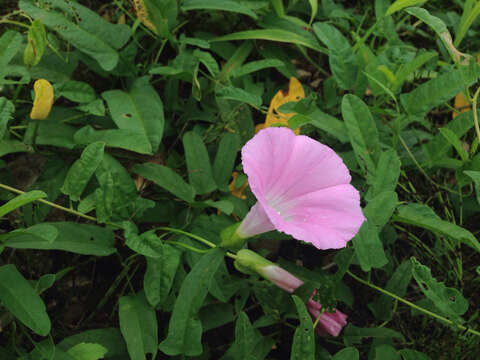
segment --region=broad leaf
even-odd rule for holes
[[[70,196],[73,201],[78,201],[84,189],[97,168],[103,159],[105,143],[103,142],[96,142],[87,146],[82,153],[79,159],[72,165],[67,174],[64,184],[61,189],[63,193]]]
[[[312,320],[302,299],[295,295],[291,295],[294,301],[296,306],[300,323],[295,331],[293,341],[290,360],[315,360],[315,337]]]
[[[37,200],[48,196],[42,191],[36,190],[32,190],[34,191],[27,192],[17,196],[9,201],[5,204],[0,207],[0,218],[7,214],[20,207]]]
[[[140,292],[134,295],[124,296],[119,299],[119,319],[121,332],[126,342],[129,355],[131,360],[144,360],[147,353],[151,354],[152,358],[156,357],[158,342],[157,328],[158,326],[155,311],[148,303],[143,292]]]
[[[50,320],[46,311],[46,307],[42,300],[30,284],[18,271],[13,264],[0,266],[0,300],[3,304],[14,316],[38,335],[45,336],[50,332],[51,326]]]
[[[455,321],[461,323],[463,322],[460,316],[464,314],[468,309],[469,305],[467,301],[457,289],[447,287],[442,283],[437,281],[431,274],[431,270],[427,267],[421,264],[413,257],[411,257],[412,269],[413,276],[417,282],[420,288],[427,298],[432,301],[435,306],[442,312],[442,314]]]
[[[195,191],[192,186],[185,182],[180,175],[171,169],[165,166],[151,163],[146,163],[144,164],[138,164],[133,167],[133,171],[145,178],[152,181],[157,185],[172,193],[172,194],[185,201],[191,203],[194,201]]]
[[[188,177],[190,183],[199,195],[205,194],[216,190],[217,186],[214,180],[208,152],[201,137],[196,133],[191,131],[184,134],[183,139],[183,144],[185,151],[185,155],[188,172]]]
[[[198,311],[203,304],[209,288],[215,274],[223,259],[223,251],[217,248],[210,251],[201,257],[192,269],[183,282],[170,319],[167,338],[159,345],[160,350],[166,354],[172,356],[182,354],[186,356],[196,356],[201,354],[203,350],[201,342],[202,330],[202,325],[197,316]]]
[[[129,92],[125,92],[120,90],[110,90],[102,93],[102,97],[106,100],[108,107],[114,121],[119,129],[128,130],[141,134],[147,137],[151,143],[152,151],[156,152],[159,146],[163,133],[164,122],[163,105],[161,100],[154,88],[150,85],[147,77],[137,78],[131,87]]]
[[[130,29],[125,25],[118,25],[112,24],[106,21],[95,12],[77,3],[63,0],[50,0],[51,9],[40,8],[36,6],[34,0],[21,0],[18,7],[34,19],[39,19],[49,28],[58,32],[64,39],[68,41],[78,49],[94,58],[104,70],[112,70],[117,64],[119,60],[119,55],[117,51],[125,44],[130,35]],[[64,14],[83,19],[79,24],[74,23]]]
[[[393,216],[393,220],[421,227],[436,233],[451,237],[459,242],[467,245],[480,252],[480,244],[473,234],[464,228],[450,222],[443,220],[428,206],[421,204],[411,203],[413,204],[403,205],[398,208],[398,215]]]

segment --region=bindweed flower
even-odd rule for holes
[[[289,128],[278,127],[263,129],[242,147],[242,163],[252,192],[258,200],[235,231],[236,238],[246,238],[275,229],[312,244],[319,249],[342,248],[354,237],[365,219],[361,210],[359,192],[350,184],[351,178],[349,172],[342,160],[332,149],[309,137],[301,135],[297,136]]]
[[[287,271],[252,251],[247,249],[238,251],[235,263],[236,268],[240,271],[248,274],[257,273],[277,286],[286,291],[292,293],[299,287],[303,285],[303,281]],[[321,314],[321,304],[313,300],[314,293],[307,303],[307,308],[314,322],[320,316],[315,331],[320,335],[329,334],[333,336],[338,336],[342,329],[347,323],[347,315],[336,309],[334,313],[325,312]]]

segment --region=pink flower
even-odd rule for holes
[[[292,294],[299,286],[303,285],[303,281],[299,279],[287,271],[280,267],[275,265],[270,265],[268,266],[264,266],[259,272],[262,276],[269,280],[279,287]],[[333,336],[338,336],[342,329],[347,323],[347,315],[336,309],[334,313],[325,312],[321,315],[316,328],[315,329],[318,335],[326,335],[327,333]],[[307,303],[307,308],[313,320],[315,322],[321,311],[321,304],[313,300],[314,293]]]
[[[275,127],[261,130],[242,148],[242,163],[251,189],[258,201],[249,212],[236,231],[239,237],[246,238],[275,229],[291,235],[297,239],[312,243],[317,249],[342,248],[356,234],[365,219],[361,210],[359,192],[350,184],[351,178],[349,172],[342,160],[332,149],[306,136],[301,135],[297,136],[289,128]]]
[[[315,330],[318,335],[326,335],[327,333],[333,336],[338,336],[343,328],[347,323],[347,315],[336,309],[334,313],[325,312],[321,315],[317,326]],[[314,322],[321,313],[321,304],[311,299],[307,303],[307,308]]]
[[[305,283],[303,281],[274,263],[264,258],[252,251],[247,249],[242,249],[236,254],[235,265],[238,270],[247,273],[257,273],[274,284],[287,292],[292,293],[299,287]],[[325,312],[321,315],[315,330],[320,335],[324,335],[329,334],[333,336],[338,336],[342,329],[347,323],[347,315],[336,309],[334,313]],[[321,313],[321,304],[313,300],[314,292],[307,303],[307,308],[314,322]]]

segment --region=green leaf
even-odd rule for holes
[[[431,270],[417,261],[414,257],[410,258],[413,267],[412,269],[412,273],[420,288],[427,298],[432,301],[437,308],[448,318],[457,322],[462,323],[463,321],[460,316],[464,314],[468,309],[468,302],[457,289],[447,287],[442,283],[433,278],[431,274]]]
[[[312,320],[302,299],[295,295],[291,295],[294,301],[296,306],[300,323],[295,331],[290,358],[292,360],[315,360],[315,337]]]
[[[367,205],[363,211],[368,220],[373,222],[380,230],[385,226],[390,219],[396,207],[398,202],[398,198],[397,194],[393,191],[384,191],[375,196],[374,198],[370,199]]]
[[[0,142],[0,157],[11,153],[26,152],[32,152],[32,150],[31,146],[27,145],[22,142],[14,140],[11,141],[7,140],[3,140],[1,141]]]
[[[417,7],[411,7],[405,10],[405,11],[411,15],[416,17],[424,22],[432,28],[441,39],[443,33],[448,32],[448,30],[445,24],[441,19],[430,14],[426,9]]]
[[[201,257],[184,280],[181,286],[170,320],[167,338],[159,346],[160,350],[166,354],[171,356],[183,354],[186,356],[196,356],[201,354],[203,350],[201,342],[202,329],[202,325],[197,316],[198,311],[203,304],[214,276],[223,259],[224,255],[222,250],[217,248],[210,251]]]
[[[213,77],[217,77],[220,71],[219,67],[215,59],[210,53],[196,49],[193,53],[193,55],[199,59],[201,63],[205,66]]]
[[[183,180],[181,176],[171,169],[165,166],[151,163],[146,163],[144,164],[138,164],[134,166],[132,170],[136,173],[147,179],[152,181],[157,185],[163,188],[179,198],[189,203],[194,202],[195,192],[194,188]]]
[[[444,137],[441,133],[437,133],[427,144],[422,145],[422,149],[427,158],[427,164],[425,165],[432,166],[441,163],[450,149],[451,149],[451,144],[445,141]],[[454,132],[457,137],[463,137],[473,126],[473,116],[471,111],[462,113],[445,125],[444,127]]]
[[[212,174],[212,170],[208,153],[201,137],[196,133],[192,131],[185,133],[182,139],[184,148],[189,180],[190,183],[199,195],[205,194],[213,191],[217,189],[217,187]]]
[[[46,311],[46,307],[42,300],[27,280],[21,275],[13,264],[0,266],[0,300],[3,304],[16,318],[33,331],[39,335],[45,336],[50,332],[51,326],[50,320]]]
[[[112,130],[96,130],[88,125],[78,130],[74,135],[74,140],[77,144],[86,145],[99,141],[104,142],[106,147],[119,148],[136,152],[141,154],[152,155],[152,147],[148,137],[144,134],[139,133],[133,130],[118,129]]]
[[[353,347],[348,347],[339,351],[333,356],[332,360],[358,360],[359,358],[359,353],[357,349]]]
[[[344,341],[347,346],[354,344],[361,344],[363,338],[369,338],[378,339],[384,341],[388,339],[397,339],[400,341],[405,341],[404,336],[400,333],[394,330],[385,327],[367,328],[363,328],[357,327],[349,323],[344,330]]]
[[[465,1],[463,8],[462,16],[457,28],[455,37],[454,46],[458,47],[465,36],[467,32],[475,20],[480,14],[480,4],[476,1]]]
[[[432,51],[433,52],[424,52],[414,58],[413,60],[401,65],[395,74],[395,79],[392,85],[392,89],[394,92],[400,88],[402,84],[406,81],[408,77],[416,71],[422,66],[433,58],[438,55],[437,53]]]
[[[155,311],[148,303],[143,292],[140,292],[135,295],[123,296],[119,299],[119,319],[121,332],[126,342],[129,355],[131,360],[144,360],[147,353],[151,353],[152,359],[156,357],[158,342],[157,328],[158,326]]]
[[[309,38],[303,36],[294,32],[278,29],[260,29],[256,30],[251,30],[241,31],[212,39],[211,42],[241,40],[251,40],[255,39],[272,41],[286,43],[291,43],[304,46],[322,53],[327,53],[327,51],[316,42]]]
[[[20,49],[23,42],[22,35],[15,31],[9,30],[4,32],[0,39],[0,85],[7,84],[19,84],[28,83],[30,80],[30,76],[26,68],[22,66],[8,65]],[[16,80],[6,79],[6,77],[12,78],[10,77],[15,76],[20,77],[20,80]]]
[[[213,176],[219,189],[223,191],[229,191],[228,186],[235,163],[236,156],[240,146],[240,140],[238,134],[226,133],[221,138],[213,165]]]
[[[18,7],[34,19],[41,19],[45,26],[55,31],[79,50],[93,57],[100,65],[104,70],[109,71],[116,67],[119,60],[119,54],[117,51],[126,43],[130,36],[130,28],[125,25],[118,25],[107,22],[103,18],[93,11],[75,2],[60,0],[51,0],[49,9],[36,7],[33,0],[21,0]],[[73,22],[63,14],[82,19],[78,24]]]
[[[411,262],[407,260],[399,265],[387,283],[385,290],[402,297],[406,294],[407,289],[412,277]],[[387,295],[383,294],[373,302],[368,304],[369,308],[378,320],[386,321],[392,319],[393,309],[393,298]]]
[[[62,96],[74,102],[81,103],[88,103],[94,101],[96,98],[95,90],[88,84],[84,82],[71,80],[60,83],[54,85],[54,89],[55,97],[57,98]]]
[[[377,228],[373,222],[367,220],[362,225],[359,231],[352,241],[354,246],[355,252],[361,267],[364,272],[370,271],[373,268],[380,268],[387,264],[388,260],[385,255],[382,243],[379,237]]]
[[[106,348],[101,345],[94,343],[81,343],[74,346],[66,352],[76,360],[96,360],[103,359],[105,355],[108,351]]]
[[[463,162],[468,161],[468,157],[469,157],[467,152],[463,147],[461,143],[459,138],[453,131],[446,127],[442,128],[440,128],[439,131],[445,138],[455,149],[460,156]]]
[[[317,22],[313,26],[313,30],[316,36],[327,46],[329,54],[329,64],[333,75],[340,88],[347,90],[352,89],[356,83],[358,71],[358,62],[352,48],[346,38],[341,34],[342,33],[330,24]]]
[[[475,184],[476,198],[478,203],[480,204],[480,171],[464,171],[463,173],[470,177],[474,182]]]
[[[148,301],[153,308],[164,304],[170,291],[176,273],[180,262],[181,252],[174,247],[167,244],[165,244],[162,248],[161,256],[156,258],[150,257],[146,257],[147,263],[147,270],[146,270],[143,282],[145,294]]]
[[[5,97],[0,97],[0,140],[3,141],[4,136],[7,129],[8,122],[12,117],[13,112],[14,114],[15,108],[12,102],[10,101]]]
[[[375,359],[390,360],[401,360],[400,354],[397,351],[393,346],[385,344],[380,344],[382,345],[378,345],[375,349]]]
[[[400,349],[399,352],[404,360],[431,360],[431,358],[423,353],[420,352],[415,350],[407,349]]]
[[[128,93],[120,90],[111,90],[102,93],[102,97],[106,100],[109,110],[116,125],[121,129],[133,131],[146,136],[149,140],[151,144],[153,152],[156,152],[160,143],[163,134],[164,122],[163,105],[161,100],[154,88],[150,85],[148,77],[143,77],[135,80]]]
[[[248,6],[238,2],[230,0],[184,0],[181,7],[182,11],[197,10],[218,10],[239,13],[247,15],[255,19],[259,18],[257,16]]]
[[[48,196],[42,191],[36,190],[32,190],[34,191],[27,192],[17,196],[9,201],[5,205],[0,206],[0,217],[1,217],[20,207],[37,200]]]
[[[480,244],[473,234],[469,231],[457,225],[441,219],[430,207],[422,204],[412,203],[413,204],[403,205],[398,208],[398,215],[394,215],[393,220],[405,223],[424,228],[433,232],[452,238],[473,248],[478,251],[480,251]]]
[[[125,221],[122,225],[124,229],[124,233],[126,240],[125,244],[132,250],[137,253],[146,256],[155,258],[159,258],[163,257],[163,244],[161,239],[156,235],[154,230],[148,231],[138,235],[138,231],[134,223]]]
[[[71,200],[78,201],[83,191],[97,168],[103,159],[105,143],[103,142],[96,142],[87,146],[82,153],[80,157],[71,167],[68,172],[61,190],[64,194],[69,195]]]
[[[122,164],[109,154],[105,153],[102,161],[95,171],[95,175],[100,186],[101,191],[103,196],[103,203],[99,203],[100,199],[96,200],[97,212],[100,204],[103,207],[117,218],[123,219],[130,218],[134,212],[140,211],[136,203],[139,198],[136,186],[128,171],[124,168]]]
[[[28,32],[27,41],[27,45],[24,52],[24,64],[28,66],[34,66],[38,64],[42,58],[47,44],[47,37],[44,25],[39,19],[33,21],[29,28]]]
[[[371,187],[368,192],[366,196],[367,201],[371,201],[370,200],[383,192],[394,191],[397,185],[400,174],[401,168],[401,162],[394,149],[390,149],[381,153],[376,170],[376,175],[374,179]]]
[[[40,223],[25,229],[17,229],[9,232],[0,236],[0,241],[5,241],[8,239],[22,235],[25,235],[35,237],[39,240],[51,243],[56,240],[58,236],[58,232],[57,228],[53,226],[46,223]]]
[[[412,91],[408,93],[400,95],[400,101],[401,103],[409,114],[421,117],[432,109],[447,102],[464,90],[466,84],[460,70],[455,69],[441,75],[424,83],[417,87]]]
[[[57,344],[56,349],[66,351],[76,345],[83,343],[93,343],[98,344],[107,349],[108,351],[105,356],[106,359],[112,358],[113,359],[126,359],[128,355],[127,352],[126,347],[119,329],[115,328],[105,328],[101,329],[96,329],[84,331],[63,339],[60,343]]]
[[[38,232],[32,234],[27,231],[21,232],[17,235],[10,237],[5,241],[4,245],[8,247],[22,249],[57,250],[62,250],[85,255],[108,256],[116,251],[114,245],[114,233],[109,229],[93,225],[85,224],[79,224],[67,222],[57,222],[53,223],[44,223],[33,226],[35,227],[48,225],[56,228],[58,235],[53,242],[45,239],[45,235],[38,236]]]
[[[257,335],[254,330],[247,315],[242,310],[238,316],[235,326],[235,340],[232,346],[236,347],[235,348],[235,359],[241,360],[242,359],[248,359],[252,357],[252,352],[255,345],[257,339]]]
[[[341,106],[342,110],[342,114],[348,131],[348,135],[357,159],[359,166],[367,171],[367,182],[372,183],[376,177],[376,164],[380,154],[380,147],[378,131],[374,120],[367,105],[361,99],[352,94],[348,94],[343,97]]]
[[[241,77],[251,73],[259,71],[268,68],[272,68],[270,67],[276,68],[285,66],[284,62],[278,59],[264,59],[250,62],[246,64],[236,68],[232,72],[232,77]]]
[[[310,124],[318,128],[339,140],[340,142],[345,143],[349,141],[348,133],[346,127],[345,122],[341,121],[335,117],[323,112],[319,109],[315,109],[317,110],[307,115],[312,119]],[[295,115],[289,121],[293,119]]]
[[[217,89],[216,94],[217,98],[224,99],[239,101],[239,102],[251,104],[256,107],[260,107],[262,104],[262,100],[260,96],[251,93],[239,88],[230,87],[226,87],[228,86]]]
[[[425,0],[395,0],[389,7],[385,15],[389,16],[396,12],[401,10],[407,7],[418,5],[421,5],[427,1]]]

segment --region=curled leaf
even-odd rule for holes
[[[32,110],[30,114],[30,118],[36,120],[42,120],[47,118],[51,110],[53,103],[54,99],[54,95],[53,88],[49,81],[44,79],[40,79],[34,82],[34,89],[35,97]]]

